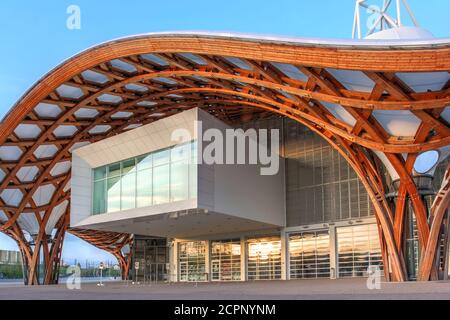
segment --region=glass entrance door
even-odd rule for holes
[[[133,270],[133,280],[141,282],[162,282],[168,280],[168,272],[167,265],[169,262],[169,254],[166,239],[156,238],[147,238],[143,237],[141,238],[137,237],[134,246],[134,261],[139,263],[139,270]]]
[[[318,231],[316,232],[311,232],[291,234],[289,237],[290,279],[321,278],[330,278],[330,239],[328,231]]]
[[[248,260],[247,276],[249,280],[277,280],[281,279],[281,241],[279,237],[271,237],[269,238],[265,238],[251,239],[247,240]]]
[[[377,266],[381,269],[383,268],[381,251],[378,232],[378,228],[376,224],[366,225],[337,228],[338,260],[338,265],[339,277],[366,277],[369,267]]]
[[[223,241],[211,241],[211,281],[241,281],[241,247],[240,240],[225,240]]]
[[[202,241],[193,241],[191,242],[185,242],[179,243],[178,251],[179,253],[179,281],[184,282],[188,282],[207,281],[208,277],[206,273],[206,242]]]

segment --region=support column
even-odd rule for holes
[[[241,281],[246,281],[247,279],[247,256],[246,241],[245,237],[241,237],[240,241],[241,247]]]
[[[338,257],[337,246],[336,227],[332,224],[329,229],[329,236],[330,256],[330,279],[337,279],[338,277]]]
[[[211,250],[210,249],[210,242],[209,240],[205,240],[205,252],[206,250],[205,259],[205,270],[207,278],[206,280],[209,282],[211,281],[211,271],[210,254]]]
[[[286,233],[283,229],[280,233],[281,245],[281,280],[285,280],[289,279],[289,273],[288,275],[289,269],[289,256],[288,248],[289,248],[288,244],[287,235]]]
[[[178,282],[178,244],[177,240],[173,239],[169,241],[170,245],[169,250],[169,271],[168,269],[170,282]]]

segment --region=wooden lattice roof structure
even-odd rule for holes
[[[0,230],[12,236],[19,244],[29,268],[29,283],[36,283],[34,269],[39,257],[24,234],[30,234],[34,244],[53,243],[43,249],[48,265],[58,266],[63,233],[67,227],[70,213],[70,183],[71,151],[80,146],[100,140],[194,107],[200,107],[226,122],[231,122],[274,114],[291,118],[311,129],[332,144],[350,163],[364,184],[374,204],[385,254],[385,263],[392,263],[392,279],[405,280],[401,248],[405,199],[407,195],[411,196],[419,228],[421,244],[426,251],[431,227],[427,221],[429,214],[420,198],[413,180],[415,160],[420,153],[431,150],[439,150],[442,159],[448,155],[450,142],[450,40],[404,41],[335,41],[291,38],[257,37],[246,35],[191,33],[160,33],[125,38],[105,43],[87,50],[69,59],[48,73],[23,96],[4,118],[0,126]],[[387,204],[380,171],[374,160],[375,152],[396,179],[400,179],[399,200],[394,210]],[[89,239],[87,231],[73,231]],[[49,270],[48,281],[55,278]],[[425,271],[424,278],[430,278],[430,272]]]

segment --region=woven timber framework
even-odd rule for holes
[[[88,50],[70,59],[49,73],[22,97],[6,117],[0,127],[0,168],[4,174],[0,184],[1,231],[13,237],[18,243],[27,264],[27,284],[56,283],[61,248],[69,217],[71,151],[81,145],[95,142],[194,107],[200,107],[227,123],[276,114],[299,122],[329,142],[348,161],[363,183],[374,206],[380,233],[386,277],[393,281],[407,281],[404,238],[406,202],[410,201],[416,218],[422,255],[419,274],[422,281],[437,278],[438,242],[449,233],[444,227],[449,199],[448,174],[432,208],[428,210],[413,178],[413,167],[419,153],[447,147],[450,143],[450,127],[443,114],[450,103],[450,82],[443,83],[437,90],[417,91],[400,78],[399,73],[437,72],[447,74],[450,69],[450,45],[391,49],[387,47],[323,46],[241,38],[200,35],[165,34],[141,36],[110,42]],[[120,253],[119,247],[131,238],[124,235],[83,230],[70,230],[74,234],[116,255],[124,272],[130,265]],[[409,112],[419,122],[416,132],[410,136],[397,136],[374,116],[380,111]],[[380,162],[374,152],[385,156],[385,162],[392,166],[401,179],[394,207],[388,202]],[[335,75],[330,69],[358,73],[374,85],[369,90],[352,89]],[[45,277],[40,283],[37,276],[39,260],[42,252],[45,258]],[[32,242],[24,236],[30,217],[34,219]],[[19,178],[22,168],[34,169],[27,179]],[[43,200],[42,192],[50,195]]]
[[[128,234],[90,230],[82,230],[73,228],[68,231],[74,235],[86,241],[100,249],[104,250],[112,254],[116,258],[119,263],[123,280],[127,280],[129,272],[131,260],[131,253],[134,237]],[[127,254],[124,253],[124,248],[128,246]]]

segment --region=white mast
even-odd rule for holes
[[[383,0],[383,3],[381,7],[374,4],[369,4],[370,0],[356,0],[354,19],[352,36],[353,38],[362,39],[361,18],[361,8],[365,9],[367,13],[373,17],[374,21],[368,21],[367,26],[368,30],[366,36],[369,36],[378,31],[381,31],[393,28],[399,28],[403,26],[402,21],[402,7],[406,8],[406,10],[411,20],[415,27],[420,27],[407,1],[408,0]],[[395,17],[389,14],[389,9],[395,6],[396,8],[396,15]]]

